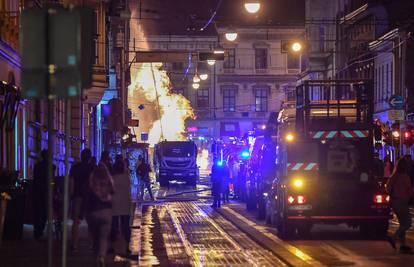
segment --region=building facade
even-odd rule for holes
[[[20,178],[32,178],[33,165],[38,161],[41,149],[47,149],[47,106],[45,100],[29,100],[21,98],[20,89],[20,75],[21,69],[19,52],[19,16],[22,10],[29,8],[42,8],[47,1],[2,1],[0,5],[0,73],[1,87],[0,94],[1,122],[0,147],[0,167],[7,171],[17,171]],[[96,40],[95,44],[96,58],[93,68],[93,79],[91,88],[83,88],[81,96],[71,99],[71,127],[70,134],[71,146],[66,148],[64,143],[65,135],[65,120],[66,100],[54,100],[53,105],[54,155],[54,163],[57,167],[56,175],[65,175],[64,157],[66,149],[69,149],[71,163],[79,158],[80,152],[84,147],[95,147],[98,141],[92,129],[96,127],[95,120],[96,116],[94,112],[108,86],[108,50],[107,33],[110,26],[108,22],[108,9],[111,1],[75,1],[65,0],[54,3],[65,5],[71,4],[89,6],[95,10],[96,18]]]

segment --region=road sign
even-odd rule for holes
[[[401,121],[405,119],[405,115],[404,110],[399,109],[395,109],[393,110],[389,110],[388,113],[388,119],[390,120],[397,121]]]
[[[389,100],[389,104],[392,109],[403,109],[404,105],[404,100],[402,96],[398,95],[392,95]]]
[[[141,141],[148,141],[148,137],[149,137],[148,133],[142,132],[141,135]]]

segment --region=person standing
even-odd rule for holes
[[[140,187],[140,195],[143,201],[144,197],[144,192],[145,188],[146,188],[152,200],[154,200],[153,194],[151,189],[151,185],[149,173],[151,172],[151,168],[149,164],[145,162],[143,157],[139,155],[138,161],[137,168],[136,172],[139,179]]]
[[[221,172],[222,186],[222,197],[223,203],[228,202],[229,202],[230,188],[230,169],[228,165],[223,160],[223,164]]]
[[[131,236],[130,221],[131,203],[132,205],[131,194],[131,186],[129,174],[129,171],[126,167],[126,165],[122,155],[117,155],[113,168],[113,177],[115,192],[113,196],[112,218],[111,235],[111,240],[113,243],[116,239],[118,232],[121,232],[123,237],[127,244],[126,255],[130,254],[129,245]]]
[[[107,168],[104,164],[100,163],[92,172],[89,181],[90,194],[88,196],[86,204],[87,215],[86,216],[88,222],[89,230],[92,236],[93,244],[97,259],[98,266],[104,266],[105,262],[105,257],[107,252],[112,220],[112,205],[114,190],[113,180]]]
[[[223,180],[226,173],[225,169],[224,162],[220,160],[217,160],[212,167],[211,176],[211,181],[212,187],[211,189],[213,197],[213,202],[212,207],[215,208],[220,208],[221,206],[221,196],[223,189]]]
[[[85,207],[85,201],[88,196],[90,192],[89,187],[89,177],[95,166],[91,164],[91,149],[85,148],[81,153],[81,162],[74,164],[71,169],[69,174],[70,180],[71,203],[72,217],[73,223],[72,228],[71,249],[75,251],[78,249],[79,237],[79,226],[84,217]]]
[[[34,238],[37,240],[42,239],[47,219],[47,211],[48,183],[48,150],[41,150],[41,160],[35,164],[34,168],[33,177],[33,193],[34,215]],[[52,167],[55,169],[55,166]]]
[[[397,165],[392,175],[388,181],[386,185],[387,192],[390,196],[390,200],[392,209],[396,215],[399,222],[399,227],[395,233],[390,239],[391,244],[395,249],[395,242],[398,241],[400,242],[400,252],[403,253],[411,252],[412,250],[406,243],[406,232],[411,226],[411,217],[409,207],[410,202],[414,196],[414,194],[409,176],[406,174],[407,170],[407,163],[405,159],[401,158],[397,163]]]

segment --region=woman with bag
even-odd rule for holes
[[[112,216],[112,197],[114,193],[114,188],[112,178],[107,168],[104,164],[100,163],[93,171],[89,181],[90,193],[87,199],[87,219],[95,250],[98,266],[104,266],[111,226]]]
[[[390,196],[391,206],[393,210],[396,215],[399,222],[399,227],[393,236],[389,240],[392,246],[396,248],[395,244],[396,240],[400,242],[400,253],[409,253],[413,250],[406,244],[406,231],[410,228],[411,224],[411,216],[409,210],[409,205],[414,195],[414,194],[409,176],[407,174],[407,163],[405,159],[401,157],[398,161],[393,173],[387,183],[386,186],[387,191]]]

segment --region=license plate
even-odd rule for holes
[[[295,206],[290,206],[289,209],[292,210],[308,210],[312,209],[312,205],[293,205]]]

